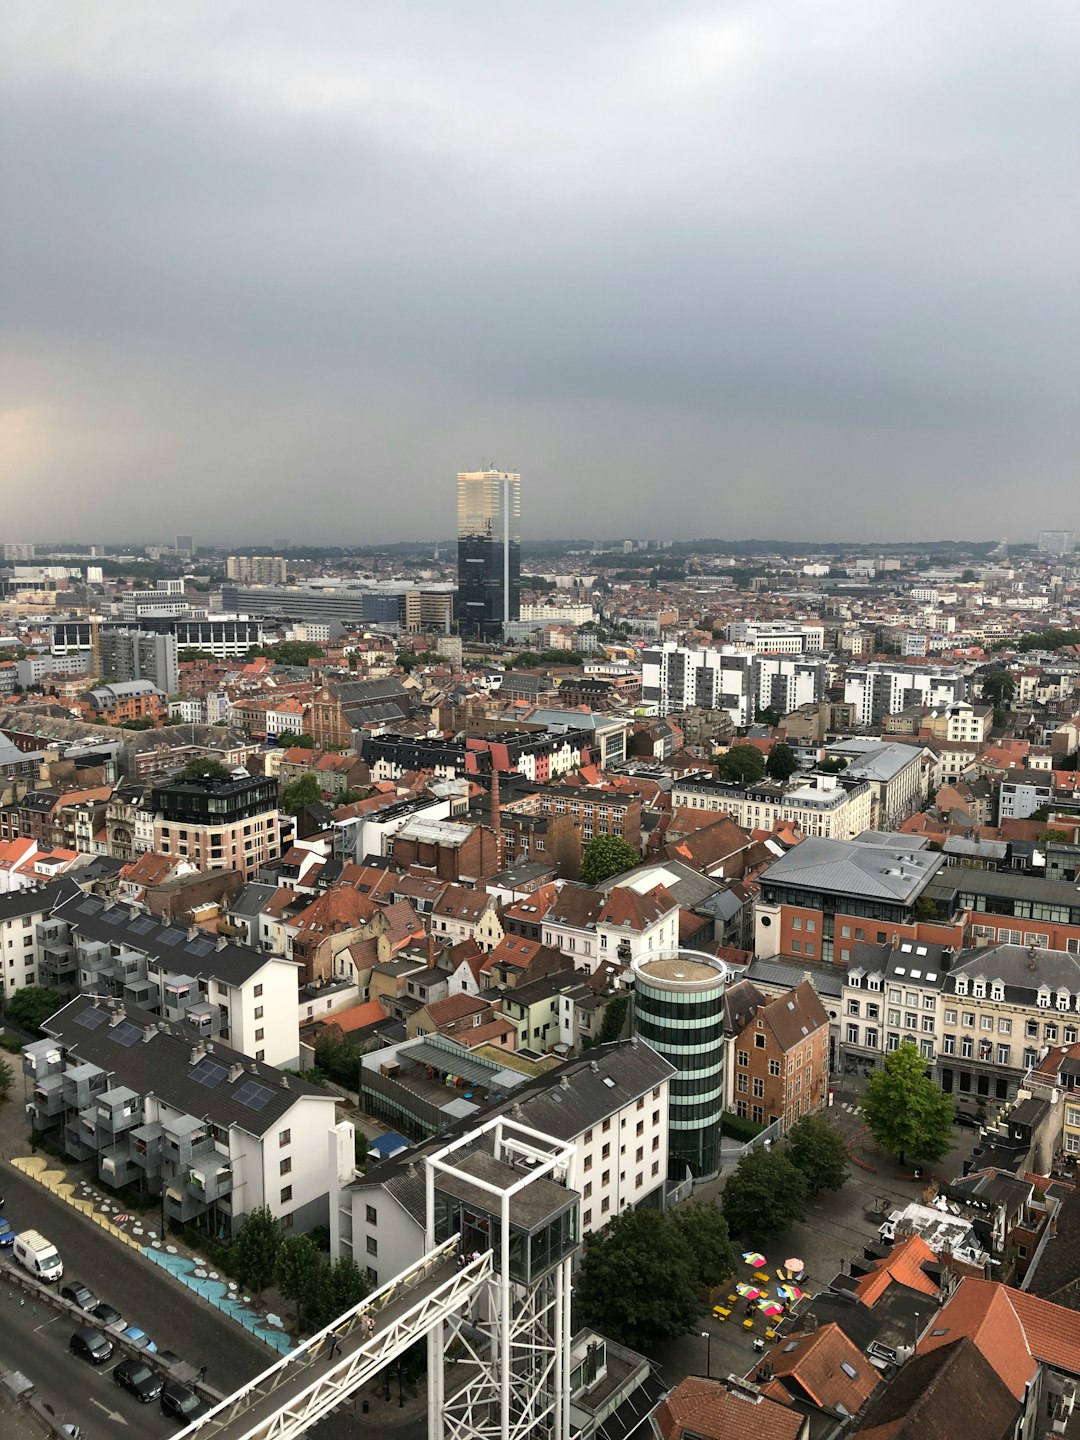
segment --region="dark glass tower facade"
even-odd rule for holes
[[[500,639],[504,625],[520,618],[520,474],[487,469],[477,472],[460,472],[457,478],[458,557],[458,589],[455,613],[460,634],[487,639]]]

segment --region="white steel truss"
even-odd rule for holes
[[[426,1334],[428,1342],[428,1440],[529,1440],[535,1435],[551,1440],[570,1440],[570,1255],[556,1260],[531,1285],[511,1278],[511,1200],[540,1178],[560,1184],[568,1173],[574,1147],[501,1116],[425,1158],[428,1254],[179,1433],[179,1440],[294,1440]],[[435,1189],[438,1174],[452,1175],[490,1196],[490,1212],[499,1228],[499,1244],[467,1257],[458,1235],[435,1242]],[[473,1152],[486,1141],[503,1165],[502,1183],[492,1183],[456,1165],[452,1157]],[[447,1395],[447,1361],[454,1393]]]

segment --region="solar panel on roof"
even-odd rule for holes
[[[113,1042],[128,1048],[138,1042],[142,1034],[142,1028],[130,1021],[123,1021],[109,1031],[109,1037]]]
[[[261,1110],[267,1104],[274,1099],[274,1092],[257,1081],[248,1079],[234,1095],[236,1101],[254,1110]]]
[[[144,915],[137,918],[132,924],[130,928],[136,933],[143,934],[147,933],[154,928],[157,922],[149,916]]]
[[[114,926],[118,926],[125,920],[126,916],[125,911],[114,909],[105,913],[102,918],[105,923]]]
[[[215,943],[204,937],[201,937],[192,941],[185,947],[189,953],[199,956],[203,956],[212,952],[215,948]]]
[[[81,902],[76,908],[79,913],[89,915],[96,914],[101,907],[99,901],[89,897]]]
[[[228,1068],[208,1057],[203,1057],[189,1073],[190,1079],[209,1088],[214,1088],[228,1076]]]
[[[108,1012],[91,1006],[83,1010],[75,1019],[75,1023],[89,1030],[95,1030],[108,1021]]]
[[[173,945],[180,943],[184,937],[184,932],[174,927],[168,927],[163,930],[158,938],[162,944]]]

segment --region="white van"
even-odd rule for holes
[[[63,1274],[63,1264],[55,1246],[37,1231],[29,1230],[16,1235],[13,1246],[13,1253],[16,1261],[35,1277],[48,1282],[58,1282]]]

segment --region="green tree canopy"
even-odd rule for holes
[[[275,1284],[284,1298],[293,1302],[297,1322],[316,1300],[323,1282],[323,1267],[316,1244],[307,1233],[291,1236],[281,1241],[275,1260],[274,1271]]]
[[[366,1275],[351,1257],[344,1255],[328,1267],[320,1264],[314,1295],[307,1302],[306,1315],[316,1329],[331,1323],[363,1300],[369,1292],[370,1286]]]
[[[766,772],[770,778],[782,782],[787,781],[798,768],[798,762],[795,754],[789,745],[783,742],[777,742],[772,748],[766,762]]]
[[[318,802],[321,798],[321,792],[317,776],[312,772],[306,772],[283,788],[281,796],[281,810],[294,815],[307,805]]]
[[[59,992],[52,988],[40,986],[26,986],[14,993],[7,1002],[6,1013],[12,1023],[28,1031],[39,1032],[45,1021],[59,1009],[62,1003]]]
[[[742,785],[755,783],[764,777],[766,768],[764,756],[756,747],[747,745],[735,745],[725,752],[720,754],[717,759],[717,779]]]
[[[580,876],[583,883],[594,886],[637,865],[640,861],[640,855],[629,843],[620,837],[611,835],[595,835],[586,845],[582,854]]]
[[[760,1145],[744,1155],[726,1182],[721,1200],[731,1234],[746,1236],[756,1242],[764,1242],[804,1218],[808,1184],[786,1153]]]
[[[705,1290],[723,1284],[735,1272],[736,1264],[734,1249],[731,1244],[727,1220],[716,1201],[693,1199],[678,1206],[669,1213],[673,1222],[682,1233],[695,1259],[697,1284]]]
[[[759,707],[756,713],[756,721],[761,724],[773,727],[778,725],[782,717],[780,711],[775,707],[771,706]]]
[[[203,777],[226,780],[231,778],[231,772],[228,767],[217,760],[209,757],[197,757],[191,759],[184,764],[177,773],[177,778],[181,779]]]
[[[792,1125],[787,1136],[787,1155],[803,1176],[810,1195],[815,1195],[824,1189],[837,1190],[843,1186],[849,1170],[847,1143],[843,1135],[819,1114],[806,1114]]]
[[[649,1209],[626,1209],[612,1219],[601,1231],[587,1235],[576,1287],[576,1296],[584,1322],[618,1342],[647,1353],[656,1341],[678,1337],[692,1327],[699,1310],[697,1261],[683,1231],[665,1212]]]
[[[280,748],[301,748],[307,750],[314,750],[316,743],[314,737],[306,734],[301,734],[291,731],[283,731],[278,734],[277,743]]]
[[[623,995],[611,999],[605,1007],[601,1026],[594,1040],[585,1037],[583,1048],[610,1043],[621,1038],[625,1026],[628,1008],[628,998]]]
[[[277,1255],[282,1243],[282,1237],[278,1224],[269,1208],[264,1205],[251,1210],[242,1223],[230,1249],[230,1262],[238,1280],[259,1295],[274,1280]]]
[[[836,757],[829,757],[819,763],[816,768],[818,773],[827,775],[834,774],[838,774],[847,768],[849,762],[846,757],[838,756]]]
[[[401,651],[396,658],[396,665],[407,674],[419,666],[444,664],[444,657],[433,651]]]
[[[310,660],[325,657],[325,648],[313,642],[286,641],[275,645],[255,647],[249,652],[249,658],[268,658],[279,664],[287,666],[306,666]]]
[[[881,1148],[897,1155],[900,1161],[939,1160],[952,1148],[951,1130],[953,1114],[952,1101],[926,1074],[926,1062],[914,1043],[906,1041],[886,1056],[883,1067],[874,1071],[867,1083],[860,1109],[872,1136]]]
[[[997,709],[1002,708],[1014,697],[1015,683],[1011,674],[1004,670],[995,670],[983,675],[981,686],[983,700]]]
[[[14,1082],[14,1073],[11,1064],[5,1060],[0,1059],[0,1101],[6,1100]]]

